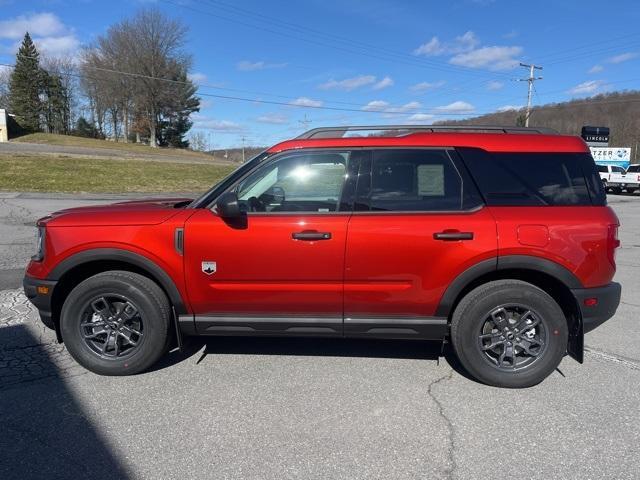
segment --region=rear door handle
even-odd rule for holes
[[[300,232],[292,233],[292,238],[296,240],[307,241],[328,240],[332,238],[331,233],[327,232],[309,231],[304,231]]]
[[[433,234],[433,238],[437,240],[447,241],[470,240],[474,239],[474,232],[446,231],[442,232],[438,232]]]

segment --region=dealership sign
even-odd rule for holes
[[[583,126],[581,132],[581,136],[589,146],[608,147],[609,143],[610,129],[606,127]]]
[[[631,148],[601,147],[590,147],[591,153],[596,163],[604,165],[618,165],[627,168],[631,159]]]

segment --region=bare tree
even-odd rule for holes
[[[104,133],[110,132],[115,139],[122,137],[126,142],[131,135],[148,138],[149,144],[155,147],[160,143],[183,147],[189,144],[182,138],[191,125],[189,114],[199,109],[199,100],[195,95],[196,88],[186,75],[191,65],[191,57],[183,51],[186,29],[180,22],[168,18],[157,9],[151,8],[142,10],[131,19],[123,21],[110,27],[105,35],[98,37],[96,43],[84,52],[82,64],[83,78],[83,88],[88,97],[98,127]],[[110,127],[106,126],[105,117],[109,117]]]

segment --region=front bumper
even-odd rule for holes
[[[584,334],[596,328],[609,319],[614,315],[619,305],[621,296],[621,284],[612,282],[602,287],[578,289],[573,289],[572,292],[577,302],[581,313]],[[596,300],[594,305],[592,299]]]
[[[48,327],[55,330],[56,326],[52,314],[52,298],[54,289],[57,282],[55,281],[39,279],[26,275],[23,280],[23,284],[25,295],[34,306],[38,309],[40,317],[43,323]]]

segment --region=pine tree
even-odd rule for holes
[[[41,108],[40,95],[42,78],[39,66],[39,54],[28,32],[27,32],[19,49],[16,58],[15,67],[11,75],[9,88],[10,102],[10,111],[15,115],[18,122],[22,128],[28,131],[40,131],[40,120]]]

